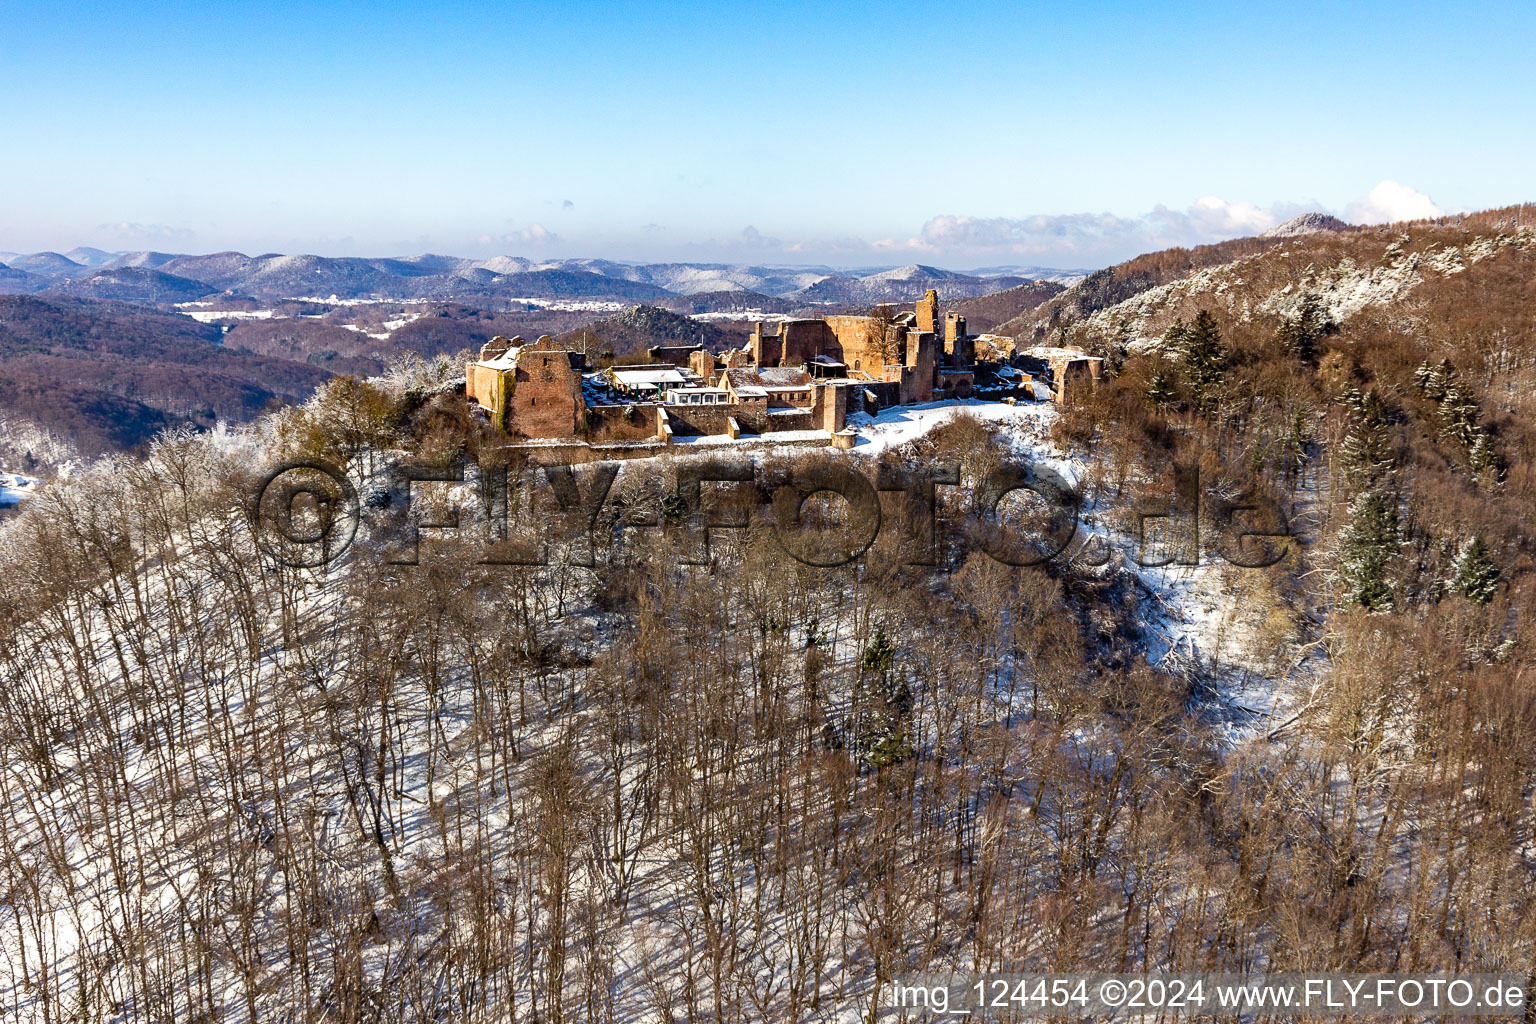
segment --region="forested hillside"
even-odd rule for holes
[[[550,474],[490,428],[430,363],[367,382],[338,377],[307,402],[231,432],[164,436],[143,460],[120,458],[45,489],[0,530],[11,585],[0,592],[0,884],[8,899],[0,998],[26,1018],[307,1019],[414,1021],[870,1020],[875,991],[901,971],[1530,971],[1536,949],[1535,617],[1536,235],[1514,210],[1452,220],[1258,239],[1149,255],[1084,281],[1021,317],[1026,336],[1081,345],[1106,357],[1106,379],[1065,407],[985,405],[858,418],[855,449],[758,451],[736,482],[686,485],[707,458],[684,447]],[[267,472],[296,461],[339,466],[356,488],[357,540],[317,567],[251,519]],[[1023,460],[1060,478],[1073,536],[1059,556],[1021,567],[988,553],[1002,525],[1040,524],[1040,510],[985,490],[1002,466]],[[863,531],[873,512],[798,484],[852,471],[868,479],[883,527],[841,565],[815,554]],[[401,464],[449,466],[474,461],[462,486],[390,477]],[[919,476],[950,465],[929,525]],[[307,524],[355,502],[339,492]]]
[[[217,419],[240,420],[252,418],[274,399],[300,399],[329,376],[323,369],[300,362],[262,357],[220,346],[220,328],[122,303],[0,295],[0,418],[25,422],[65,440],[87,456],[134,447],[170,425],[190,422],[210,427]]]

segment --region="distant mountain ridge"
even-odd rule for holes
[[[651,302],[695,295],[754,293],[803,305],[855,305],[911,301],[932,287],[945,299],[963,299],[996,292],[1036,279],[1076,280],[1081,273],[1029,267],[1033,273],[1012,272],[1007,268],[967,273],[918,264],[848,270],[819,266],[785,266],[708,263],[630,263],[592,258],[541,260],[512,256],[473,259],[433,254],[377,258],[226,252],[196,255],[146,251],[116,254],[82,246],[67,253],[45,252],[11,256],[0,265],[0,293],[100,296],[159,305],[214,293],[263,301],[306,298],[353,300],[519,300],[586,299],[627,302]]]
[[[67,280],[49,289],[50,294],[134,302],[147,300],[155,304],[175,303],[192,301],[217,292],[216,288],[203,282],[144,267],[123,266],[104,269],[83,278]]]

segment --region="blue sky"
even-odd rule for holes
[[[1151,248],[1248,233],[1306,208],[1367,220],[1536,200],[1536,79],[1530,63],[1536,4],[813,3],[633,4],[63,4],[8,0],[0,95],[0,250],[99,248],[383,255],[422,252],[791,263],[1096,266]]]

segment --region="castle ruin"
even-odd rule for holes
[[[519,338],[494,338],[466,368],[466,392],[502,430],[530,439],[577,439],[616,441],[669,441],[680,435],[789,437],[808,432],[825,433],[836,443],[852,444],[846,418],[852,411],[873,414],[886,407],[987,395],[1034,398],[1033,380],[1044,379],[1056,401],[1099,378],[1101,361],[1074,349],[1014,355],[1012,338],[968,334],[966,318],[954,310],[941,315],[938,294],[930,288],[908,311],[882,307],[867,315],[835,315],[755,323],[744,347],[715,356],[696,346],[659,346],[651,349],[652,364],[588,371],[585,355],[543,337],[528,345]]]

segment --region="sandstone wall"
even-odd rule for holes
[[[670,405],[666,407],[675,434],[684,436],[693,435],[725,435],[729,433],[727,421],[735,412],[735,407],[731,405]]]
[[[935,290],[929,289],[922,300],[918,301],[915,306],[917,331],[935,333],[939,330],[938,296]]]
[[[505,429],[507,407],[505,381],[502,372],[491,368],[475,364],[467,364],[466,369],[466,392],[467,396],[489,411],[491,422],[498,427]]]
[[[515,381],[510,398],[510,412],[508,427],[528,437],[571,437],[585,432],[585,403],[582,396],[580,372],[572,367],[569,354],[560,350],[524,351],[518,357]]]

